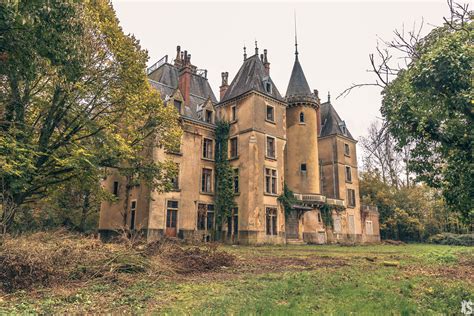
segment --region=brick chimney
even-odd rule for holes
[[[192,56],[185,50],[183,54],[179,51],[179,47],[178,45],[177,53],[177,57],[179,56],[180,60],[176,61],[175,58],[175,65],[180,67],[179,74],[178,88],[181,92],[183,96],[185,105],[189,105],[190,91],[191,76],[195,67],[193,67],[190,61]]]
[[[267,49],[264,49],[263,62],[265,69],[265,73],[268,77],[270,73],[270,63],[268,62],[267,53]]]
[[[228,72],[223,72],[221,73],[222,81],[220,88],[220,100],[222,100],[229,86],[228,83]]]

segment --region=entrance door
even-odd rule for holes
[[[298,239],[299,237],[299,220],[298,215],[296,211],[291,211],[288,215],[286,221],[286,235],[287,239]]]
[[[177,235],[177,222],[178,206],[178,202],[176,201],[168,201],[167,205],[167,209],[166,226],[165,235],[169,237],[176,237]]]

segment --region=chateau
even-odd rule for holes
[[[360,204],[356,146],[356,142],[329,100],[321,102],[317,90],[311,91],[298,58],[297,45],[294,63],[285,96],[281,95],[271,78],[267,50],[260,55],[256,46],[253,56],[247,56],[245,51],[242,65],[229,85],[227,72],[223,72],[218,101],[209,84],[206,70],[201,70],[191,63],[191,55],[178,46],[175,59],[169,62],[167,55],[147,70],[151,85],[159,91],[164,102],[178,110],[183,133],[180,152],[166,152],[161,148],[149,148],[149,154],[157,161],[171,158],[179,167],[179,176],[173,181],[174,189],[170,192],[162,193],[154,192],[142,185],[133,188],[128,199],[127,227],[133,230],[141,230],[150,241],[164,236],[175,237],[191,240],[211,240],[215,226],[215,165],[216,121],[223,120],[230,122],[228,157],[233,170],[233,188],[237,207],[225,221],[223,238],[227,242],[247,244],[302,242],[322,244],[332,242],[376,242],[380,240],[378,213],[376,209]],[[118,197],[118,202],[102,202],[99,227],[102,238],[106,238],[122,227],[125,192],[122,177],[113,173],[104,180],[104,187]],[[278,198],[283,192],[285,183],[298,202],[293,205],[293,210],[287,213]],[[327,210],[333,225],[325,225],[323,210]]]

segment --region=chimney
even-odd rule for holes
[[[181,92],[183,96],[185,105],[189,105],[190,91],[190,87],[192,71],[192,65],[190,64],[190,60],[191,56],[185,49],[184,54],[181,52],[182,59],[181,62],[181,68],[179,71],[179,76],[178,87]]]
[[[264,49],[263,61],[265,69],[265,73],[268,77],[270,74],[270,63],[268,62],[267,53],[267,49]]]
[[[228,83],[228,72],[223,72],[221,73],[222,81],[220,88],[220,100],[222,101],[223,98],[229,86]]]

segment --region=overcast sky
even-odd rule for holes
[[[249,56],[254,53],[254,41],[257,40],[260,54],[266,47],[271,65],[270,75],[281,94],[285,95],[294,59],[294,12],[296,10],[299,54],[300,61],[311,89],[318,89],[322,100],[326,101],[329,90],[333,104],[355,138],[365,135],[368,125],[380,115],[380,89],[369,87],[355,90],[345,98],[336,99],[337,95],[352,84],[373,81],[373,74],[365,72],[370,68],[368,55],[375,51],[378,37],[391,40],[394,29],[411,29],[414,23],[419,23],[424,19],[426,33],[434,27],[442,24],[442,17],[449,15],[446,1],[431,1],[413,2],[409,1],[387,2],[380,1],[362,2],[351,1],[311,2],[191,2],[127,1],[112,1],[124,32],[134,34],[149,53],[149,66],[168,53],[170,60],[175,58],[177,44],[192,55],[191,62],[199,68],[207,69],[209,81],[217,98],[221,81],[220,72],[229,71],[229,83],[233,78],[243,62],[243,46],[246,45]]]

